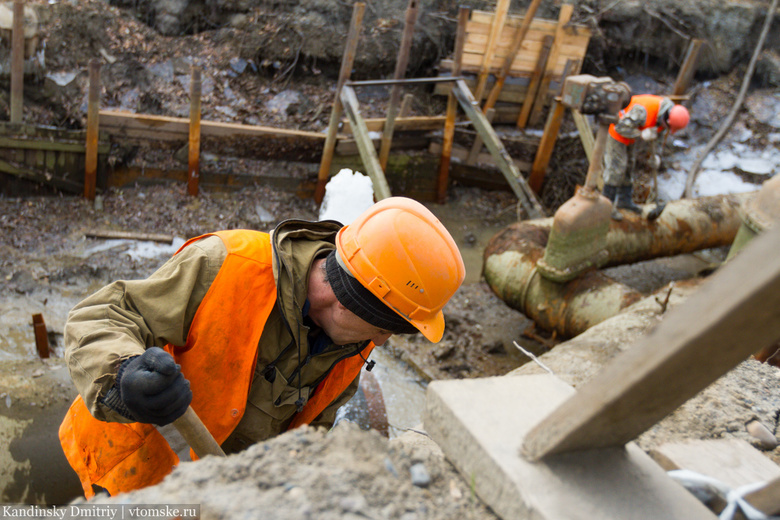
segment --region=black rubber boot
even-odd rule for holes
[[[642,213],[642,209],[638,206],[633,203],[632,196],[633,187],[630,185],[626,185],[624,186],[620,186],[616,189],[618,190],[617,197],[616,206],[621,209],[626,209],[635,213],[640,214]]]
[[[649,220],[656,220],[661,215],[666,205],[665,201],[660,203],[657,203],[655,207],[648,213],[647,218]]]
[[[623,218],[623,216],[617,208],[616,205],[618,190],[618,186],[605,184],[603,188],[602,193],[612,204],[611,218],[617,221],[621,221]]]

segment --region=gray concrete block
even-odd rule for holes
[[[519,455],[524,435],[576,391],[555,376],[545,375],[437,381],[428,385],[424,427],[468,482],[473,484],[480,498],[505,520],[628,520],[679,520],[714,519],[715,515],[680,485],[668,477],[663,469],[632,442],[622,448],[595,450],[557,455],[533,464]]]

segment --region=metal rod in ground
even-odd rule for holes
[[[188,148],[188,193],[192,196],[197,196],[199,191],[199,163],[201,115],[201,69],[194,65],[191,70],[190,95],[189,145]]]
[[[13,5],[12,43],[11,56],[11,95],[10,118],[10,123],[21,123],[23,112],[23,91],[24,59],[24,2],[16,0]]]
[[[84,197],[88,200],[94,200],[96,192],[97,165],[99,126],[99,107],[100,85],[100,62],[94,58],[89,64],[89,83],[87,117],[85,160]]]
[[[47,329],[42,314],[35,314],[31,317],[33,318],[34,333],[37,351],[40,358],[48,358],[50,355]]]

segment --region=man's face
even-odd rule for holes
[[[338,303],[328,310],[325,316],[322,317],[320,326],[336,345],[342,345],[370,340],[377,346],[383,345],[392,334],[392,332],[381,329],[368,323]]]

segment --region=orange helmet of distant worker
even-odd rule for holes
[[[411,199],[402,197],[390,197],[373,205],[354,221],[339,230],[336,240],[337,251],[336,258],[340,266],[363,287],[432,342],[439,342],[444,332],[443,307],[461,285],[465,277],[465,266],[455,241],[443,225],[425,206]]]
[[[667,124],[672,134],[684,128],[688,125],[690,118],[689,111],[682,105],[677,104],[670,109],[667,120]]]

